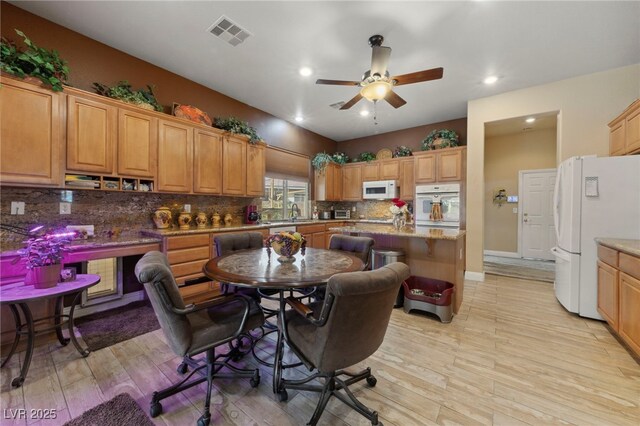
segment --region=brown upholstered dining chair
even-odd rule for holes
[[[262,234],[258,232],[243,232],[237,233],[215,235],[214,240],[215,249],[217,257],[229,254],[239,250],[258,249],[264,247]],[[241,288],[230,283],[221,283],[221,288],[223,293],[238,292],[257,298],[259,301],[258,291],[254,288]]]
[[[409,266],[396,262],[372,271],[337,274],[330,278],[326,287],[326,296],[323,302],[305,305],[295,298],[288,298],[286,302],[294,308],[285,314],[285,339],[292,350],[313,373],[304,379],[291,380],[281,377],[277,385],[280,401],[288,399],[287,388],[320,392],[320,399],[311,419],[308,424],[316,425],[331,396],[335,396],[371,421],[373,425],[379,424],[377,412],[371,410],[359,402],[347,386],[364,379],[372,387],[377,381],[368,368],[356,374],[348,373],[344,369],[365,360],[377,350],[383,341],[400,284],[410,276]],[[308,384],[313,379],[324,378],[323,385]],[[342,379],[343,374],[349,378]]]
[[[374,239],[367,237],[361,237],[335,234],[331,236],[329,244],[329,250],[338,250],[355,256],[361,259],[365,265],[364,269],[366,270],[370,269],[371,250],[374,244]],[[312,293],[312,294],[316,301],[324,299],[325,295],[325,291],[324,287],[317,287]]]
[[[235,360],[243,355],[240,349],[240,339],[253,329],[261,326],[264,322],[264,316],[256,301],[249,297],[238,294],[224,295],[199,305],[185,305],[165,255],[155,250],[146,254],[136,263],[135,272],[138,279],[144,286],[165,337],[172,350],[178,355],[183,357],[183,361],[178,368],[178,373],[185,374],[189,366],[195,369],[181,381],[165,389],[154,392],[151,399],[150,416],[155,417],[162,413],[161,400],[207,381],[207,390],[203,414],[198,421],[198,426],[207,426],[210,421],[210,401],[213,378],[232,378],[243,377],[250,378],[251,387],[257,387],[260,381],[258,369],[242,369],[228,363],[230,359]],[[228,352],[215,354],[215,348],[227,343],[231,347]],[[206,354],[202,360],[192,358],[202,353]],[[232,374],[219,372],[226,367]],[[201,376],[191,379],[196,371]]]

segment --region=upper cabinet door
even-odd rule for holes
[[[222,137],[219,133],[210,132],[200,129],[195,129],[194,138],[194,150],[193,154],[194,176],[194,192],[198,193],[217,194],[222,194],[222,172],[223,144]]]
[[[62,95],[34,85],[3,77],[0,92],[0,183],[31,184],[53,186],[60,186],[62,182],[60,151],[62,140],[62,114],[64,99]]]
[[[156,174],[158,139],[158,119],[154,117],[123,108],[119,108],[118,149],[118,174],[128,176],[154,178]]]
[[[626,119],[626,131],[625,129],[626,151],[628,153],[635,153],[640,151],[640,104],[636,103],[635,109],[630,112]]]
[[[342,199],[346,201],[358,201],[362,200],[362,165],[348,165],[343,167],[342,172],[343,190]]]
[[[159,120],[158,149],[158,191],[181,192],[191,192],[193,179],[193,127],[181,124],[171,121]]]
[[[256,145],[248,144],[247,149],[247,167],[246,196],[264,196],[265,161],[265,147],[262,145]]]
[[[379,174],[380,180],[396,180],[400,179],[400,161],[397,159],[392,159],[388,160],[385,160],[379,163]]]
[[[626,152],[625,131],[626,127],[625,126],[626,120],[622,119],[610,128],[609,141],[609,153],[611,156],[624,155]]]
[[[114,162],[117,131],[117,108],[111,105],[72,95],[67,95],[67,156],[66,167],[69,171],[92,172],[107,174],[112,174],[114,170]]]
[[[429,153],[427,154],[422,154],[415,156],[415,160],[414,164],[415,170],[415,183],[430,183],[436,181],[436,153]]]
[[[411,159],[403,160],[399,161],[400,171],[400,198],[405,200],[410,199],[414,199],[415,186],[414,181],[414,160],[412,157]]]
[[[246,190],[247,160],[247,142],[243,139],[238,138],[231,136],[225,136],[223,143],[223,195],[245,195]]]
[[[334,176],[333,181],[333,192],[334,200],[339,201],[343,200],[343,172],[342,167],[336,166],[333,172]]]
[[[455,149],[450,151],[443,151],[438,153],[437,168],[437,182],[454,181],[458,181],[462,180],[463,174],[463,150]]]
[[[373,162],[369,163],[363,163],[362,168],[362,181],[375,181],[380,180],[379,166],[379,162]]]

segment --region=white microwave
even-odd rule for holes
[[[397,198],[399,191],[399,186],[395,180],[386,180],[384,181],[375,181],[363,182],[363,199],[388,199]]]

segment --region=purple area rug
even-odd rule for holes
[[[153,426],[154,424],[131,396],[126,393],[122,393],[107,401],[92,408],[85,412],[80,416],[65,423],[64,426]]]
[[[145,301],[138,301],[118,308],[81,317],[74,321],[75,325],[78,329],[84,341],[92,352],[155,330],[159,329],[160,327],[153,310],[149,303]]]

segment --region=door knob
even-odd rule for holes
[[[524,219],[524,222],[526,223],[529,221],[526,219]]]

